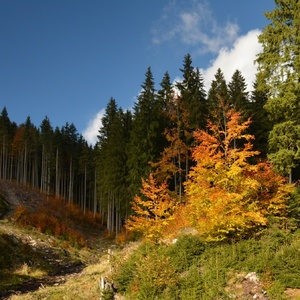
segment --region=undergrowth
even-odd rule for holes
[[[5,210],[7,207],[6,203],[5,203],[3,198],[2,197],[0,193],[0,215],[5,212]]]
[[[17,207],[13,218],[20,224],[24,226],[32,226],[38,229],[40,232],[55,236],[69,242],[72,247],[87,247],[87,241],[82,231],[76,228],[89,227],[98,227],[101,223],[99,214],[95,218],[92,212],[88,212],[84,215],[81,209],[77,206],[73,204],[66,204],[57,199],[52,198],[43,203],[36,212],[31,212],[22,206]]]
[[[165,300],[169,299],[188,300],[228,299],[230,294],[234,292],[228,288],[229,283],[239,274],[246,274],[250,272],[257,272],[262,281],[263,287],[268,293],[270,299],[285,299],[283,293],[286,288],[300,289],[300,231],[291,232],[282,230],[275,226],[266,230],[260,237],[236,242],[220,244],[202,244],[200,237],[190,235],[180,236],[176,243],[169,245],[156,245],[144,243],[126,260],[121,257],[116,257],[113,265],[114,269],[113,276],[119,292],[123,293],[126,299],[156,299]]]

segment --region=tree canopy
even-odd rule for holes
[[[257,57],[258,69],[258,88],[267,94],[267,100],[265,107],[274,125],[269,137],[269,147],[270,151],[269,158],[275,167],[284,175],[289,175],[292,182],[292,169],[299,165],[300,151],[299,153],[300,137],[300,109],[299,105],[300,101],[300,56],[299,49],[300,45],[299,28],[300,23],[299,4],[299,0],[275,0],[276,5],[273,11],[265,13],[266,18],[271,22],[265,27],[259,38],[259,42],[262,44],[263,50]]]

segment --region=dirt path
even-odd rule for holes
[[[32,279],[11,289],[6,292],[0,294],[0,299],[10,299],[11,296],[15,295],[19,295],[35,291],[41,288],[48,286],[57,286],[62,284],[66,282],[70,278],[78,276],[85,266],[82,264],[76,264],[69,266],[63,266],[53,274],[54,275],[38,279]]]
[[[12,221],[9,221],[0,223],[0,235],[5,239],[8,244],[12,245],[14,249],[23,249],[18,252],[27,251],[27,256],[36,256],[45,261],[47,265],[51,266],[51,271],[48,276],[41,278],[31,278],[21,284],[12,287],[7,291],[0,293],[0,299],[10,299],[10,296],[15,295],[23,294],[34,291],[47,286],[55,286],[63,284],[70,278],[78,276],[85,266],[81,261],[72,259],[70,254],[67,250],[53,246],[53,239],[49,236],[42,235],[33,237],[26,230],[22,230]],[[12,182],[0,180],[0,193],[4,201],[7,205],[7,209],[4,210],[0,216],[0,221],[12,215],[15,207],[21,205],[30,211],[35,211],[42,202],[46,200],[45,195],[39,193],[23,187]]]

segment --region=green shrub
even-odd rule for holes
[[[170,259],[174,266],[177,272],[181,272],[185,270],[188,270],[190,266],[197,262],[200,256],[203,252],[205,248],[204,244],[201,240],[199,236],[185,235],[178,238],[178,240],[167,249],[167,255],[170,256]]]
[[[289,217],[287,225],[289,229],[294,229],[298,227],[299,229],[300,225],[300,186],[297,186],[294,191],[287,203],[288,207],[288,217]]]
[[[112,300],[114,299],[114,295],[113,291],[109,289],[104,289],[106,290],[101,291],[101,299],[104,300]]]
[[[285,287],[280,281],[275,281],[268,290],[268,297],[269,295],[270,299],[283,300],[287,300],[287,297],[284,295]]]
[[[154,251],[142,259],[137,266],[134,276],[133,286],[132,287],[134,291],[134,299],[146,300],[157,299],[161,299],[163,294],[165,299],[165,297],[171,297],[173,292],[176,288],[178,280],[177,275],[173,266],[170,262],[170,258],[165,256],[158,252]]]
[[[118,282],[119,290],[126,293],[129,299],[192,300],[229,299],[230,285],[235,274],[246,274],[250,272],[257,272],[271,299],[284,299],[283,293],[286,288],[300,288],[300,231],[289,232],[275,226],[266,230],[259,239],[249,239],[230,244],[205,244],[196,236],[189,235],[180,237],[175,244],[168,246],[149,245],[145,244],[132,254],[128,260],[123,261],[113,279]]]
[[[179,283],[180,285],[180,299],[183,300],[197,300],[202,299],[204,292],[203,278],[200,271],[199,267],[195,265],[193,265],[187,272],[183,273]]]
[[[299,261],[300,253],[300,243],[299,238],[289,245],[285,245],[280,248],[274,255],[272,262],[272,267],[271,271],[275,280],[281,282],[285,287],[294,288],[300,288],[300,259]]]
[[[127,291],[132,284],[134,276],[137,266],[147,254],[154,250],[154,245],[144,243],[136,250],[125,260],[121,257],[114,257],[113,262],[112,261],[114,272],[113,277],[118,287],[118,291],[123,292]]]

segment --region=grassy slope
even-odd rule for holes
[[[112,245],[112,241],[104,237],[104,231],[99,222],[95,223],[94,220],[86,220],[78,215],[76,208],[68,206],[61,209],[49,203],[43,206],[44,199],[34,192],[10,183],[6,184],[2,182],[0,191],[5,195],[6,201],[0,198],[0,299],[5,298],[15,293],[22,293],[12,298],[31,299],[99,299],[99,277],[105,270],[106,263],[99,265],[100,261],[107,261],[107,249]],[[24,217],[38,218],[43,217],[47,214],[59,225],[56,218],[61,219],[64,210],[68,210],[66,227],[71,233],[86,237],[86,247],[79,247],[77,243],[66,239],[66,235],[52,236],[53,228],[37,229],[32,226],[24,226],[16,221],[14,211],[15,207],[13,201],[22,202],[30,208],[30,212]],[[38,210],[31,209],[38,201],[42,205],[36,206]],[[16,199],[20,194],[23,198]],[[8,199],[11,194],[13,199]],[[25,220],[20,218],[21,223]],[[10,207],[5,203],[10,203]]]
[[[152,246],[143,244],[138,248],[138,243],[126,245],[123,249],[119,248],[114,250],[113,261],[113,275],[110,274],[111,266],[108,260],[107,249],[112,246],[112,242],[102,237],[99,230],[82,223],[78,228],[88,233],[92,242],[89,248],[75,248],[61,239],[48,234],[42,233],[31,227],[19,226],[11,217],[0,220],[0,294],[6,290],[14,290],[25,282],[25,287],[37,281],[38,286],[34,286],[32,291],[19,295],[14,295],[9,299],[99,299],[101,292],[99,286],[99,277],[105,275],[112,276],[118,284],[119,289],[126,291],[127,299],[135,299],[140,290],[145,292],[139,299],[154,299],[147,296],[149,291],[159,295],[157,299],[175,299],[172,293],[176,294],[177,299],[227,299],[228,294],[235,295],[237,299],[248,299],[243,297],[243,277],[249,272],[257,272],[261,280],[262,287],[267,290],[271,299],[300,299],[299,293],[300,283],[300,232],[296,231],[292,233],[281,230],[275,227],[270,229],[259,239],[244,240],[237,243],[218,245],[203,246],[195,236],[188,236],[182,237],[181,242],[167,246],[163,245]],[[4,208],[3,201],[0,200],[0,206]],[[60,270],[61,274],[56,273]]]
[[[262,299],[300,299],[300,232],[289,233],[275,227],[266,231],[260,239],[249,239],[230,244],[208,245],[201,245],[201,240],[194,236],[183,236],[174,244],[168,246],[162,245],[143,245],[127,260],[118,259],[114,276],[121,290],[125,291],[129,299],[154,299],[151,295],[156,295],[159,300],[183,299],[190,300],[233,299],[253,299],[252,291],[255,287],[250,283],[246,284],[245,277],[249,272],[256,272],[261,280],[256,289],[263,297],[263,291],[267,290],[269,298],[258,298]]]

